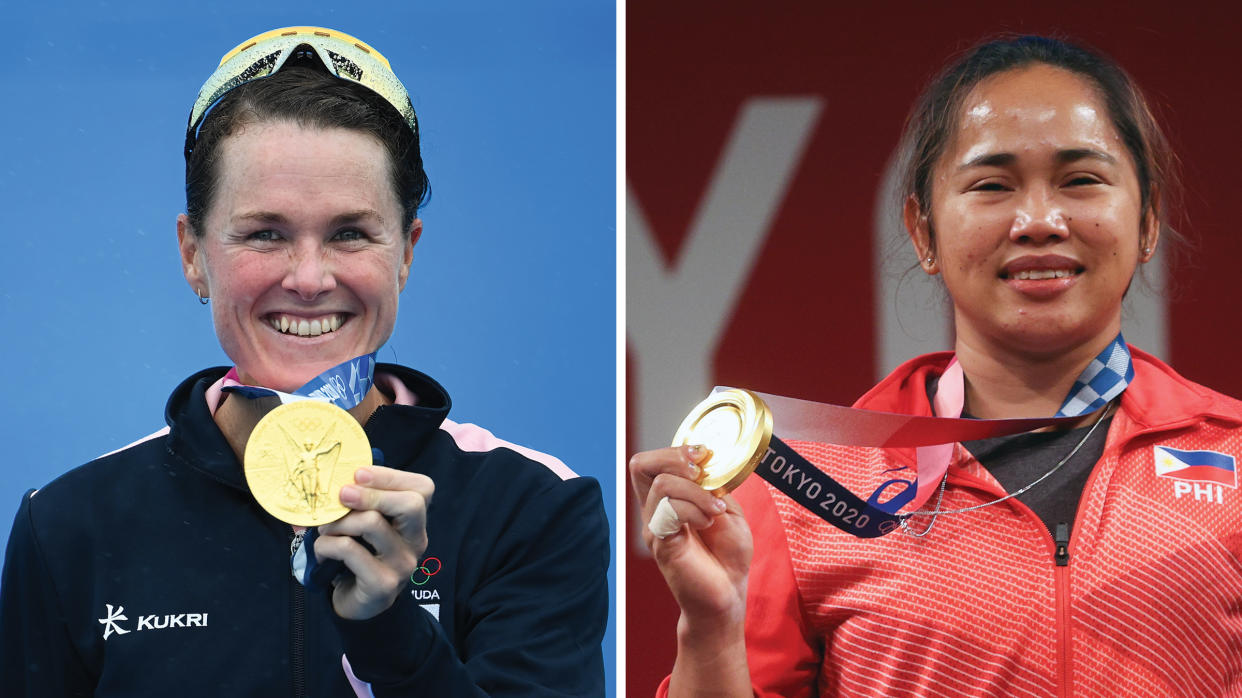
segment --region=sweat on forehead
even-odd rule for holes
[[[1050,66],[1036,65],[991,76],[977,85],[964,100],[936,166],[938,171],[951,171],[980,166],[1004,167],[1012,165],[1028,150],[1047,139],[1022,140],[1015,137],[1053,128],[1058,124],[1073,126],[1074,141],[1059,144],[1049,155],[1056,164],[1063,164],[1091,158],[1115,165],[1124,160],[1127,166],[1133,165],[1095,86],[1081,76]],[[1059,98],[1069,94],[1072,98],[1069,104]]]
[[[959,126],[962,106],[980,83],[1014,70],[1043,66],[1064,70],[1091,85],[1131,160],[1141,185],[1144,210],[1153,210],[1164,230],[1173,232],[1167,225],[1168,211],[1163,202],[1176,197],[1175,158],[1141,91],[1120,66],[1104,55],[1065,41],[1035,36],[1006,36],[980,43],[951,62],[932,80],[917,101],[907,120],[902,140],[903,152],[910,153],[903,177],[902,198],[912,197],[925,211],[929,201],[932,171]]]

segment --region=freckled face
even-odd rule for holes
[[[926,222],[913,235],[917,248],[932,249],[936,261],[932,271],[941,273],[953,302],[959,341],[991,344],[1022,353],[1050,354],[1086,344],[1103,346],[1120,330],[1121,302],[1138,263],[1151,257],[1141,249],[1156,247],[1154,218],[1142,215],[1140,189],[1134,163],[1111,122],[1108,112],[1090,83],[1065,70],[1039,65],[1001,73],[982,82],[966,97],[956,134],[933,170],[929,240]]]
[[[347,129],[306,128],[287,122],[251,124],[221,142],[217,190],[204,221],[206,230],[195,236],[184,215],[177,220],[185,275],[191,286],[209,295],[217,337],[245,382],[287,391],[295,390],[329,367],[379,348],[392,332],[420,223],[416,221],[409,237],[401,229],[402,210],[392,189],[387,152],[375,138]]]

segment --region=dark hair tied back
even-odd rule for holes
[[[216,190],[219,174],[216,170],[220,145],[224,139],[246,125],[266,122],[289,121],[304,127],[348,129],[373,136],[382,144],[389,156],[392,186],[402,209],[402,232],[408,232],[418,210],[429,199],[430,187],[422,162],[418,135],[383,97],[358,84],[337,78],[321,70],[305,66],[286,66],[271,76],[246,83],[225,94],[207,115],[201,126],[195,147],[186,163],[186,207],[190,223],[197,236],[205,233],[204,222]]]
[[[904,198],[913,195],[923,213],[930,214],[932,171],[954,135],[964,101],[974,87],[990,76],[1038,64],[1044,64],[1071,72],[1085,79],[1098,90],[1113,125],[1133,160],[1141,192],[1142,214],[1155,213],[1163,240],[1174,243],[1179,237],[1169,224],[1170,202],[1177,199],[1176,159],[1143,94],[1131,77],[1116,63],[1103,55],[1065,41],[1039,36],[1006,36],[977,45],[944,69],[934,78],[917,103],[907,122],[903,138],[904,152],[910,153],[902,189]]]

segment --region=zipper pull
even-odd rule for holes
[[[299,531],[294,531],[290,546],[290,556],[291,558],[295,556],[302,545],[305,536],[308,529],[304,529]]]
[[[1054,539],[1055,545],[1055,554],[1054,558],[1057,566],[1068,566],[1069,560],[1068,544],[1069,542],[1069,525],[1066,523],[1057,523]]]

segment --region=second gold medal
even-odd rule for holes
[[[703,470],[699,483],[703,488],[719,495],[727,494],[741,484],[755,469],[764,456],[772,436],[773,424],[771,413],[762,399],[750,391],[738,389],[728,389],[714,393],[697,405],[689,414],[677,430],[672,443],[673,447],[690,444],[704,445],[713,452],[708,461],[700,464]]]

